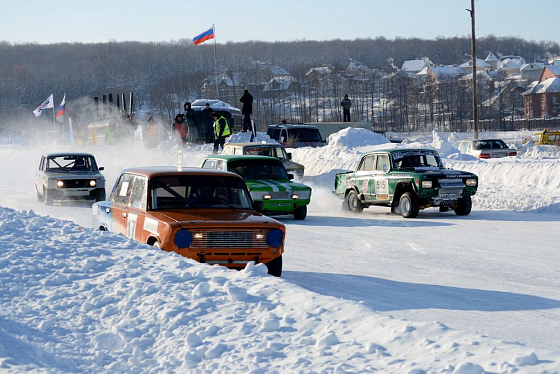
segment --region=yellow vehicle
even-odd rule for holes
[[[542,131],[537,132],[532,135],[531,140],[534,144],[539,145],[560,145],[560,131],[548,131],[546,128]]]

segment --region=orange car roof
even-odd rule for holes
[[[234,173],[223,171],[211,169],[207,169],[192,167],[183,167],[181,171],[177,171],[177,167],[165,166],[150,166],[148,167],[135,167],[126,169],[121,172],[124,173],[131,173],[145,176],[149,178],[156,176],[173,175],[183,175],[218,176],[233,177],[242,178]]]

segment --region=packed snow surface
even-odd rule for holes
[[[526,144],[515,158],[482,161],[457,153],[448,140],[461,134],[443,135],[435,133],[427,139],[409,139],[403,144],[388,143],[382,136],[357,129],[347,129],[331,136],[327,147],[290,149],[294,161],[305,164],[306,181],[314,190],[307,220],[298,222],[287,216],[277,218],[287,225],[283,278],[268,277],[264,264],[249,264],[242,272],[207,265],[133,241],[121,235],[93,230],[90,203],[44,205],[35,201],[35,171],[42,153],[69,149],[94,153],[107,179],[108,193],[120,171],[130,166],[173,165],[177,161],[176,144],[169,142],[156,149],[146,149],[136,143],[108,146],[2,145],[0,154],[0,372],[75,373],[122,372],[249,373],[560,373],[560,277],[557,266],[560,260],[560,152],[555,148]],[[473,198],[473,212],[465,218],[431,209],[420,212],[419,218],[409,221],[382,208],[370,208],[358,216],[340,212],[340,201],[331,195],[336,172],[353,169],[362,152],[389,147],[429,147],[440,151],[447,167],[474,172],[480,177],[479,191]],[[184,151],[184,165],[197,166],[211,151],[211,145],[192,145]],[[247,140],[240,133],[234,141]]]

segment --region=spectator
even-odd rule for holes
[[[208,102],[207,104],[206,102],[205,107],[202,111],[202,134],[199,134],[202,136],[206,138],[211,137],[213,138],[212,131],[213,120],[212,116],[213,110]]]
[[[187,129],[183,114],[181,113],[180,113],[176,115],[173,127],[176,132],[176,135],[178,140],[178,144],[185,148],[187,140]]]
[[[143,140],[146,147],[151,148],[157,147],[163,139],[162,129],[160,128],[154,118],[151,115],[148,120],[146,125],[146,129],[143,135]]]
[[[204,120],[205,119],[210,119],[212,115],[213,111],[213,110],[208,102],[207,104],[206,102],[205,107],[202,111]]]
[[[187,135],[191,143],[197,138],[196,134],[198,126],[196,113],[192,108],[190,102],[186,102],[184,105],[185,113],[184,111],[184,116],[187,129]]]
[[[242,132],[247,132],[247,131],[251,126],[251,119],[250,117],[252,113],[253,96],[247,91],[249,90],[245,90],[243,95],[239,101],[243,103],[242,109],[243,119],[243,127]]]
[[[223,150],[225,142],[225,138],[231,134],[227,119],[218,113],[217,112],[213,112],[212,116],[215,120],[214,125],[214,132],[215,138],[214,145],[213,154],[217,154],[219,146]]]
[[[106,127],[105,134],[105,142],[106,144],[111,145],[115,143],[116,133],[116,127],[115,125],[111,123]],[[97,139],[94,140],[97,141]]]
[[[350,109],[352,104],[350,99],[349,99],[347,94],[346,94],[341,102],[341,105],[343,109],[343,122],[350,122]]]

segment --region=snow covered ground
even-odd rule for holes
[[[436,134],[400,145],[388,144],[381,136],[350,128],[332,136],[327,147],[292,149],[293,159],[307,166],[305,182],[314,187],[308,218],[303,222],[280,216],[287,228],[283,278],[268,277],[264,265],[249,266],[241,272],[206,265],[131,241],[123,236],[91,230],[91,204],[81,203],[45,206],[35,201],[34,175],[41,153],[72,148],[43,145],[0,145],[0,372],[165,372],[336,373],[560,373],[560,296],[560,151],[554,147],[525,146],[515,158],[483,161],[455,153],[444,136]],[[332,196],[334,173],[353,167],[361,151],[392,146],[429,146],[439,150],[447,167],[475,172],[481,180],[471,215],[462,217],[432,209],[421,211],[418,219],[406,220],[384,208],[369,208],[360,215],[342,214],[339,201]],[[111,187],[121,169],[131,166],[176,164],[176,149],[172,142],[151,151],[131,142],[132,154],[121,147],[89,146],[78,150],[94,153]],[[192,146],[184,154],[185,165],[198,166],[212,146]]]

